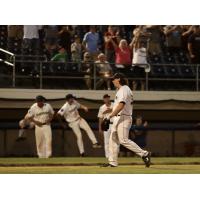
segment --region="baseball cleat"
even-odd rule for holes
[[[18,137],[16,140],[17,142],[26,140],[26,137]]]
[[[102,148],[102,146],[98,143],[94,144],[93,143],[93,148]]]
[[[146,167],[150,167],[151,163],[151,152],[147,152],[149,153],[147,155],[142,157],[142,159],[144,162]]]
[[[100,166],[101,167],[118,167],[113,165],[112,165],[108,163],[105,163]]]
[[[81,152],[80,157],[85,157],[85,155],[86,154],[82,153]]]

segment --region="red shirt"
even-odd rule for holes
[[[114,50],[114,47],[112,43],[111,42],[107,42],[106,44],[105,42],[105,49]],[[113,36],[113,38],[112,38],[115,43],[117,44],[117,40],[116,36],[110,33],[111,32],[107,32],[106,31],[105,36]]]
[[[131,52],[129,48],[130,47],[128,47],[124,49],[123,48],[123,52],[118,46],[115,51],[116,57],[115,63],[116,62],[118,64],[131,64]]]

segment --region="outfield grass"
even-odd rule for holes
[[[105,158],[90,158],[92,157],[80,158],[79,157],[73,158],[69,157],[67,158],[52,158],[48,159],[28,158],[0,158],[0,173],[7,173],[5,174],[17,173],[30,174],[28,173],[45,174],[170,174],[200,174],[200,158],[196,157],[192,158],[168,158],[170,157],[162,158],[152,158],[152,166],[149,168],[145,168],[140,158],[119,158],[119,167],[115,168],[102,168],[98,165],[107,161]]]

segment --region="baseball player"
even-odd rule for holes
[[[103,131],[101,127],[102,127],[102,123],[104,119],[108,117],[111,112],[112,112],[113,104],[110,100],[110,96],[107,94],[106,93],[103,97],[104,104],[99,108],[98,116],[99,120],[99,133],[102,134],[103,134],[104,138],[104,143],[105,157],[108,158],[109,156],[109,140],[111,131],[111,127],[112,121],[110,123],[109,129],[107,131]]]
[[[28,119],[27,120],[28,116],[28,112],[23,119],[19,121],[19,127],[20,127],[17,139],[15,140],[18,141],[25,140],[26,138],[26,134],[25,130],[28,129],[33,129],[35,126],[35,124]]]
[[[68,123],[70,128],[72,129],[75,134],[76,135],[78,148],[79,148],[80,156],[84,157],[84,149],[81,130],[82,128],[87,134],[93,145],[93,148],[101,148],[101,144],[100,146],[93,132],[88,124],[85,119],[82,118],[79,114],[78,109],[82,108],[83,110],[84,108],[85,112],[88,112],[88,108],[87,107],[82,105],[75,100],[76,99],[72,94],[68,94],[67,96],[66,94],[66,102],[59,111],[58,110],[57,116],[60,122],[61,122],[61,117],[63,116]],[[65,128],[65,126],[62,122],[63,128]]]
[[[46,99],[42,96],[40,95],[36,97],[36,103],[33,104],[29,110],[26,118],[35,124],[35,133],[36,139],[37,153],[39,158],[49,158],[52,154],[52,135],[51,126],[50,124],[53,118],[54,113],[53,109],[50,104],[46,103],[45,102]]]
[[[118,158],[119,148],[120,144],[132,151],[134,152],[142,158],[144,162],[146,167],[150,167],[150,152],[143,150],[135,143],[128,138],[129,136],[129,131],[131,127],[132,123],[133,97],[132,91],[130,89],[126,84],[126,79],[123,74],[119,73],[117,73],[113,76],[112,81],[117,90],[114,103],[112,113],[106,118],[109,119],[113,118],[113,124],[111,130],[111,134],[109,144],[109,163],[104,164],[103,167],[117,167],[118,165]]]

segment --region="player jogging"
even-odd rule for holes
[[[113,106],[113,102],[110,101],[110,96],[107,94],[106,93],[103,97],[104,104],[99,108],[98,116],[99,120],[99,133],[102,134],[103,134],[104,141],[104,145],[105,157],[108,158],[109,156],[109,141],[111,130],[112,120],[110,123],[109,129],[107,131],[103,131],[101,127],[102,127],[102,123],[105,118],[107,118],[112,111]]]
[[[50,123],[52,120],[54,113],[53,109],[50,104],[46,103],[45,102],[46,99],[42,96],[40,95],[36,97],[36,103],[33,104],[29,110],[26,118],[35,124],[35,135],[36,139],[37,153],[39,158],[47,158],[51,156],[52,154],[52,133]]]
[[[93,145],[93,148],[101,148],[101,144],[100,146],[93,132],[88,124],[85,119],[82,118],[79,114],[78,109],[82,108],[83,110],[84,108],[85,112],[88,112],[88,108],[86,106],[82,105],[75,100],[76,99],[72,94],[68,94],[67,96],[66,94],[66,102],[59,111],[58,110],[57,116],[60,122],[62,122],[61,120],[61,118],[63,115],[65,119],[71,129],[72,129],[76,136],[77,140],[77,144],[79,149],[80,155],[81,156],[83,157],[85,155],[83,142],[82,137],[81,129],[83,129],[87,134]],[[65,127],[65,125],[62,123],[63,127],[64,129]]]
[[[119,73],[117,73],[113,76],[112,81],[114,85],[117,89],[117,93],[116,94],[112,112],[107,118],[109,119],[113,118],[113,124],[111,130],[111,134],[109,144],[109,161],[108,165],[107,163],[101,166],[104,167],[117,167],[118,165],[118,158],[119,148],[120,144],[132,151],[142,158],[144,162],[146,167],[150,167],[150,152],[143,150],[135,143],[128,138],[129,136],[129,131],[131,127],[132,123],[133,97],[132,91],[130,89],[126,84],[126,79],[123,74]]]

